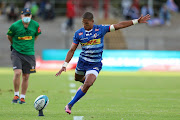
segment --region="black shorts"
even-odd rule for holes
[[[35,56],[33,55],[25,55],[18,52],[14,49],[12,49],[11,54],[11,59],[13,67],[13,71],[15,69],[22,69],[22,72],[25,74],[35,73],[36,71],[35,69],[36,65]]]

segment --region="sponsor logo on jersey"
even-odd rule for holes
[[[80,34],[79,32],[79,36],[83,35],[83,32],[81,32]]]
[[[81,43],[82,46],[93,45],[100,44],[101,43],[101,39],[99,38],[100,39],[95,39],[91,40],[86,43]]]
[[[100,35],[96,33],[91,37],[93,38],[95,38]]]
[[[87,33],[86,36],[91,36],[93,34],[91,33]]]
[[[41,31],[40,27],[38,27],[38,33],[42,32]]]
[[[95,31],[99,31],[99,29],[95,29]]]
[[[23,37],[18,37],[19,40],[32,40],[32,36],[25,36]]]

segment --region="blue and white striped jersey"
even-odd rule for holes
[[[80,43],[82,47],[82,51],[79,58],[85,61],[90,62],[101,62],[102,58],[103,49],[104,45],[104,35],[108,32],[110,32],[110,25],[95,25],[92,27],[94,28],[89,31],[88,31],[83,28],[80,29],[76,31],[73,38],[73,42],[74,44],[78,44]]]

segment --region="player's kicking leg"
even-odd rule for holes
[[[71,114],[71,109],[76,102],[85,95],[88,90],[93,84],[95,82],[97,75],[98,77],[98,72],[94,70],[89,70],[91,71],[87,71],[86,74],[86,79],[83,86],[79,89],[74,97],[68,104],[68,105],[65,106],[65,112],[68,112],[66,113]]]

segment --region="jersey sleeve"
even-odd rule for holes
[[[41,30],[39,24],[38,24],[36,28],[36,32],[35,36],[37,36],[41,34]]]
[[[7,35],[12,36],[13,37],[15,33],[15,26],[12,24],[8,30]]]
[[[75,44],[79,44],[79,40],[78,33],[76,31],[73,38],[73,43]]]
[[[104,35],[108,32],[110,32],[110,25],[100,25],[103,35]]]

